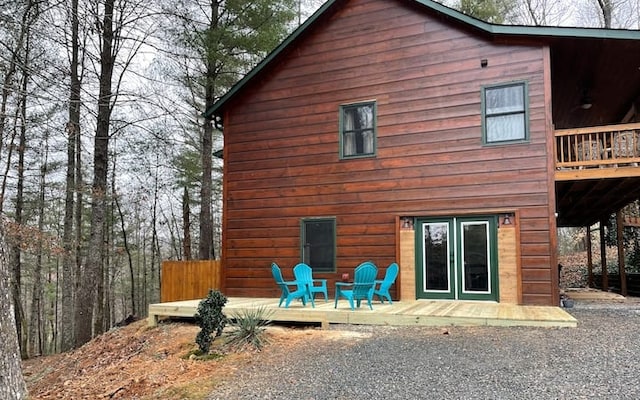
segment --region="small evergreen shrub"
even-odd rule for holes
[[[197,324],[200,326],[201,330],[196,337],[196,341],[202,354],[207,354],[215,338],[221,335],[224,328],[227,323],[227,318],[222,310],[228,299],[220,292],[216,290],[210,290],[206,299],[202,300],[198,306],[197,312],[195,316]]]
[[[226,335],[227,343],[232,346],[240,348],[247,346],[251,346],[260,351],[264,345],[268,343],[266,335],[266,327],[271,323],[270,318],[273,312],[265,307],[261,306],[256,308],[242,310],[231,315],[229,322],[231,329]]]

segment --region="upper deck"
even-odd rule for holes
[[[587,226],[600,220],[640,197],[640,127],[640,123],[632,123],[572,129],[555,130],[556,168],[555,172],[556,188],[556,200],[559,226]]]

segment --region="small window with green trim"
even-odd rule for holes
[[[526,82],[513,83],[483,87],[482,92],[482,109],[483,117],[482,121],[483,135],[483,142],[487,144],[497,144],[513,142],[521,142],[529,140],[528,123],[528,88]]]
[[[345,105],[340,106],[340,154],[341,158],[348,158],[374,156],[376,152],[376,102],[367,102]]]
[[[336,253],[336,222],[335,218],[306,218],[301,220],[301,258],[303,262],[310,266],[314,272],[336,272],[336,267],[335,257]]]

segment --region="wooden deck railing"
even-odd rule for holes
[[[633,123],[583,128],[556,130],[556,169],[573,169],[615,167],[640,164],[640,123]]]

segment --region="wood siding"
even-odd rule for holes
[[[422,8],[415,8],[394,0],[349,0],[329,18],[321,21],[272,68],[265,71],[236,98],[224,118],[225,204],[223,251],[225,293],[230,296],[278,296],[278,290],[272,281],[269,266],[275,260],[282,268],[286,279],[292,276],[290,268],[300,260],[300,219],[307,217],[336,217],[337,226],[337,272],[316,277],[330,279],[329,288],[342,272],[351,272],[361,261],[374,260],[383,275],[385,266],[397,259],[396,216],[460,215],[491,210],[517,210],[521,232],[522,301],[526,304],[555,304],[550,268],[555,259],[550,241],[550,201],[548,137],[544,76],[546,48],[534,45],[493,43],[446,22]],[[530,143],[483,147],[481,129],[481,86],[527,80],[529,89]],[[377,154],[373,158],[339,160],[338,105],[373,99],[377,102]],[[488,67],[481,68],[481,59],[488,60]]]

